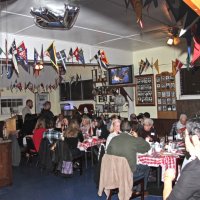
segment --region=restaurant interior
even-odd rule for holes
[[[195,136],[200,137],[200,17],[200,0],[46,0],[0,0],[0,7],[0,192],[0,200],[8,200],[16,198],[20,200],[64,199],[69,200],[111,199],[180,200],[200,199],[200,191],[195,189],[198,184],[182,198],[176,194],[179,188],[188,189],[184,184],[185,171],[200,159],[200,150]],[[137,179],[135,175],[142,165],[148,167],[148,175],[143,175]],[[200,171],[193,166],[196,176],[200,178]],[[134,155],[129,158],[131,151]],[[129,163],[134,162],[134,167]],[[131,140],[133,144],[129,146]]]

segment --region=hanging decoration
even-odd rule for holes
[[[63,67],[64,67],[64,68],[66,72],[66,56],[67,58],[65,51],[66,50],[62,50],[56,53],[57,60],[61,62]]]
[[[31,8],[30,14],[34,17],[34,21],[37,26],[41,28],[53,29],[66,30],[70,30],[74,25],[77,19],[80,9],[78,6],[75,6],[64,4],[64,10],[60,11],[58,11],[50,10],[49,8],[45,7],[35,8]]]

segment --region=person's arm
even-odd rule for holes
[[[136,141],[137,147],[137,152],[140,153],[145,153],[150,150],[150,144],[143,139],[144,138],[139,137],[135,139],[138,141]]]
[[[166,200],[167,198],[170,194],[172,190],[172,181],[174,180],[175,176],[175,170],[173,169],[167,169],[164,176],[164,185],[163,196],[163,200]]]

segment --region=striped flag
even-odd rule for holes
[[[63,66],[66,72],[66,56],[67,58],[65,51],[66,50],[62,50],[56,53],[56,58],[57,56],[58,61],[61,61]]]

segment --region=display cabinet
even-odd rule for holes
[[[156,80],[157,98],[157,102],[158,118],[165,119],[175,119],[177,118],[176,99],[176,92],[175,77],[172,73],[166,72],[162,72],[164,73],[158,74],[156,76]]]
[[[148,74],[150,75],[145,75],[135,76],[136,84],[135,96],[136,102],[136,106],[154,106],[155,104],[155,99],[154,82],[154,75],[152,74]]]

